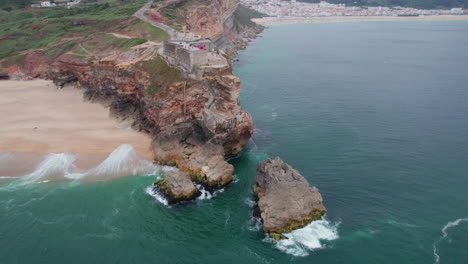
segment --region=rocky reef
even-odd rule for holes
[[[311,222],[320,219],[327,210],[322,203],[322,197],[317,188],[311,187],[305,178],[297,171],[278,157],[274,159],[270,159],[259,162],[256,172],[255,180],[253,188],[258,197],[257,206],[254,213],[261,218],[264,231],[268,233],[273,238],[277,240],[286,238],[283,234],[305,226]]]
[[[170,204],[182,201],[186,201],[194,199],[201,194],[191,180],[190,176],[188,174],[181,171],[170,171],[165,173],[165,178],[160,179],[154,183],[154,190],[161,192],[167,199]]]

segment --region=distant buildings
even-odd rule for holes
[[[323,1],[316,3],[308,3],[298,2],[294,0],[241,0],[242,3],[247,6],[270,16],[279,17],[315,17],[338,16],[398,16],[431,15],[441,15],[445,14],[454,15],[460,15],[465,13],[463,9],[459,8],[453,8],[449,10],[426,10],[413,8],[399,7],[384,7],[380,6],[374,7],[348,7],[344,4],[334,4]]]
[[[32,8],[47,8],[59,6],[68,7],[78,4],[81,0],[56,0],[52,1],[39,1],[36,3],[31,5]]]
[[[450,11],[451,14],[455,14],[459,15],[464,14],[464,12],[462,8],[452,8]]]

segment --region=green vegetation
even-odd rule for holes
[[[169,66],[161,57],[157,56],[152,59],[142,62],[141,67],[144,71],[148,73],[150,78],[150,84],[147,89],[146,92],[152,96],[163,95],[169,92],[169,89],[174,83],[182,80],[182,73],[179,68]]]
[[[50,47],[45,50],[45,54],[50,58],[53,59],[68,51],[72,49],[76,46],[77,43],[76,40],[69,40],[52,47]]]
[[[241,5],[239,5],[239,6],[234,13],[235,21],[238,23],[245,25],[252,26],[256,24],[250,19],[255,18],[260,18],[265,16],[265,15],[259,12]]]
[[[97,34],[90,37],[85,41],[83,45],[86,49],[91,50],[103,50],[111,48],[114,49],[120,49],[129,50],[131,47],[145,43],[147,40],[143,38],[119,38],[111,34]]]
[[[137,32],[141,35],[141,37],[145,38],[149,40],[154,40],[158,41],[165,40],[169,39],[170,37],[168,33],[146,22],[141,21],[137,19],[135,19],[127,26],[123,26],[119,28],[123,32],[121,33],[134,34]]]
[[[67,9],[62,7],[41,9],[15,9],[11,11],[0,10],[0,59],[19,54],[25,51],[33,49],[42,48],[58,43],[62,37],[87,36],[100,31],[106,31],[119,24],[116,22],[126,19],[139,9],[146,1],[144,0],[127,1],[115,0],[108,2],[83,6]],[[143,39],[131,40],[116,46],[126,47],[143,43]],[[0,0],[3,6],[14,1],[6,0]]]
[[[164,1],[162,0],[154,0],[152,4],[151,3],[151,8],[157,8],[158,6],[158,2]]]
[[[7,58],[2,61],[2,66],[5,67],[12,65],[13,65],[17,64],[22,65],[25,59],[25,54],[16,54],[18,55],[14,55]]]
[[[178,16],[175,9],[165,8],[162,11],[162,15],[169,19],[176,19]]]
[[[393,6],[412,7],[424,9],[441,9],[455,7],[461,7],[468,8],[468,0],[327,0],[327,2],[334,3],[343,3],[347,5],[354,6]],[[298,0],[304,2],[316,3],[320,2],[320,0]]]
[[[167,25],[169,26],[175,29],[175,30],[182,31],[183,29],[182,25],[178,24],[170,23]]]
[[[10,11],[14,9],[23,8],[29,7],[32,3],[34,1],[30,0],[0,0],[0,9],[7,11]]]

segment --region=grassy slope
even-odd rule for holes
[[[39,48],[54,47],[62,41],[62,38],[75,38],[80,39],[102,32],[128,31],[130,33],[141,33],[141,37],[133,39],[123,39],[116,40],[111,37],[107,37],[116,48],[126,48],[143,43],[146,39],[153,40],[160,40],[167,39],[168,35],[164,32],[136,19],[129,24],[124,22],[147,1],[143,0],[117,2],[111,0],[105,3],[88,5],[71,9],[61,8],[35,9],[19,9],[8,12],[0,9],[0,59],[20,55],[27,51]],[[75,46],[68,45],[69,49]]]

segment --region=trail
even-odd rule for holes
[[[170,39],[180,39],[181,35],[183,35],[183,34],[170,27],[166,25],[152,20],[145,16],[144,14],[149,8],[153,2],[153,0],[150,0],[141,8],[133,15],[135,16],[142,20],[151,24],[152,25],[165,31],[170,35]]]

